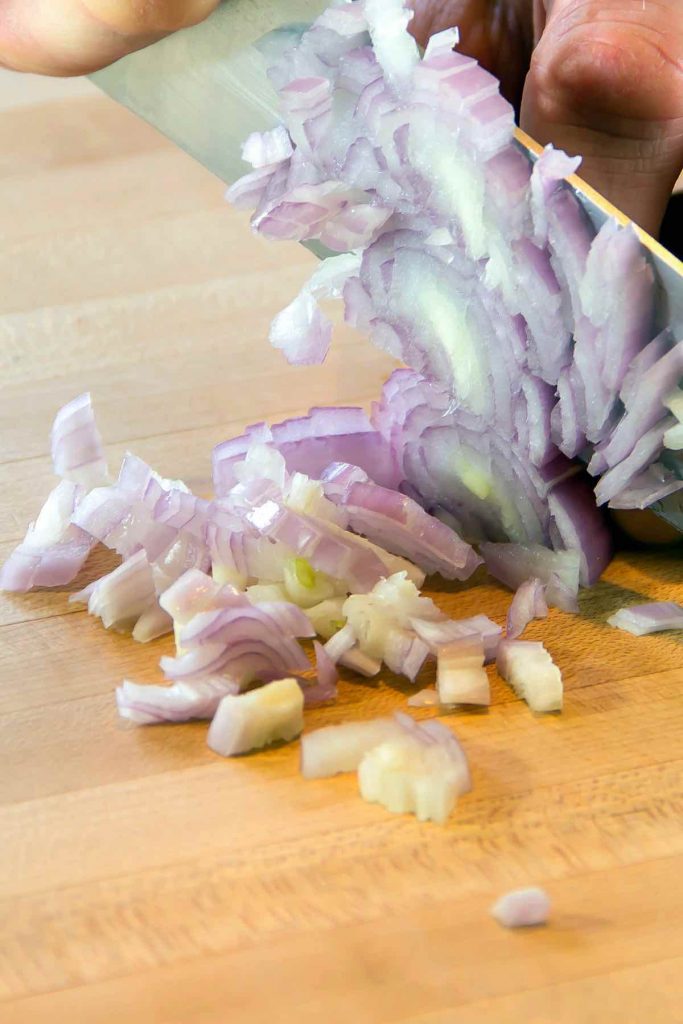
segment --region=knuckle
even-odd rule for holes
[[[658,120],[683,116],[683,20],[680,32],[646,21],[620,20],[617,16],[597,19],[592,15],[590,5],[585,5],[585,17],[569,19],[556,18],[548,25],[532,59],[530,72],[539,95],[548,106],[573,109],[580,113]]]

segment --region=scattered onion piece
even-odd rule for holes
[[[451,730],[436,720],[418,724],[407,716],[397,713],[395,717],[402,732],[369,750],[362,759],[358,768],[358,777],[361,796],[367,801],[380,803],[388,810],[395,813],[414,813],[418,819],[444,823],[452,811],[459,797],[472,788],[467,760],[463,750]]]
[[[356,770],[366,752],[390,738],[401,735],[402,730],[394,718],[379,718],[367,721],[352,722],[324,727],[304,734],[301,741],[301,773],[306,778],[322,778]]]
[[[506,634],[507,639],[515,639],[523,633],[527,625],[534,619],[547,617],[548,609],[545,597],[545,586],[538,578],[532,578],[520,584],[514,595],[508,611]]]
[[[87,603],[89,614],[99,617],[105,627],[124,632],[131,632],[140,618],[149,610],[157,605],[156,594],[152,569],[144,551],[139,551],[111,572],[102,577],[82,591],[72,595],[69,599],[70,603]],[[171,618],[163,612],[165,626],[164,633],[172,630]]]
[[[631,633],[637,636],[668,630],[683,629],[683,606],[672,602],[653,602],[621,608],[607,620],[609,625]]]
[[[543,889],[536,887],[530,887],[511,891],[502,896],[491,908],[491,914],[503,927],[512,928],[543,925],[547,922],[550,911],[550,899]]]
[[[406,558],[429,573],[439,573],[446,579],[467,579],[482,561],[470,546],[459,538],[457,533],[428,513],[411,498],[370,482],[358,468],[342,464],[335,464],[327,469],[324,475],[326,493],[334,496],[348,514],[348,521],[351,528],[387,550]],[[338,481],[345,478],[349,483],[342,489]]]
[[[554,663],[549,653],[541,643],[516,640],[503,640],[499,645],[497,657],[497,666],[501,675],[512,687],[517,695],[524,699],[533,712],[548,712],[561,710],[563,701],[563,690],[562,677],[559,669]]]
[[[316,661],[315,672],[315,682],[310,682],[302,677],[298,678],[304,697],[304,704],[306,708],[333,702],[337,699],[337,685],[338,675],[335,663],[326,652],[325,647],[315,640],[313,644]]]
[[[502,636],[502,628],[485,615],[480,614],[468,618],[453,620],[444,616],[437,619],[411,619],[411,625],[419,637],[425,641],[434,655],[438,655],[439,650],[444,646],[462,639],[479,638],[483,645],[486,663],[495,660],[498,645]]]
[[[437,689],[439,701],[442,705],[458,704],[479,705],[489,705],[491,701],[489,679],[483,667],[485,656],[483,641],[480,637],[465,638],[453,641],[439,649],[437,664]]]
[[[83,495],[82,487],[64,479],[49,494],[35,522],[31,523],[22,542],[13,550],[0,570],[0,590],[25,593],[35,587],[49,587],[62,586],[72,582],[85,563],[95,543],[93,538],[72,523],[72,517]]]
[[[209,747],[222,756],[232,756],[261,748],[277,741],[289,742],[301,733],[303,726],[304,695],[295,678],[286,678],[271,682],[248,693],[223,697],[212,720],[207,739]]]
[[[71,481],[88,489],[106,483],[107,479],[107,464],[101,437],[96,425],[90,394],[85,393],[72,400],[58,411],[51,430],[51,450],[54,470],[57,475],[63,479]]]
[[[434,707],[440,705],[439,695],[436,689],[432,688],[425,688],[412,695],[407,700],[408,706],[420,708],[425,707]]]

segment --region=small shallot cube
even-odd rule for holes
[[[278,740],[291,741],[302,732],[304,697],[301,688],[295,679],[287,678],[272,682],[262,687],[244,694],[224,697],[220,702],[209,729],[207,741],[210,748],[222,756],[232,756],[263,747]]]
[[[550,909],[550,901],[546,892],[538,887],[530,887],[511,891],[502,896],[491,908],[491,915],[504,927],[512,928],[534,926],[545,924],[548,920]]]

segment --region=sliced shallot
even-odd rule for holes
[[[542,643],[514,640],[505,640],[500,643],[497,658],[497,666],[501,675],[512,687],[517,695],[526,701],[531,710],[539,712],[561,711],[563,700],[563,686],[561,673]]]
[[[631,633],[637,636],[668,630],[683,629],[683,606],[672,602],[653,602],[639,605],[632,605],[620,609],[607,620],[609,625]]]
[[[536,887],[530,887],[511,891],[502,896],[491,908],[491,914],[502,926],[510,928],[537,926],[547,923],[550,911],[550,901],[548,895],[543,889]]]

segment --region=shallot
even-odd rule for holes
[[[231,756],[257,749],[281,740],[288,742],[297,737],[303,729],[304,696],[295,678],[286,678],[271,682],[248,693],[237,695],[229,694],[221,699],[210,726],[207,741],[210,748],[222,756]]]
[[[543,889],[536,887],[530,887],[511,891],[502,896],[491,908],[491,914],[502,926],[510,928],[525,927],[541,925],[547,922],[550,911],[550,899]]]

